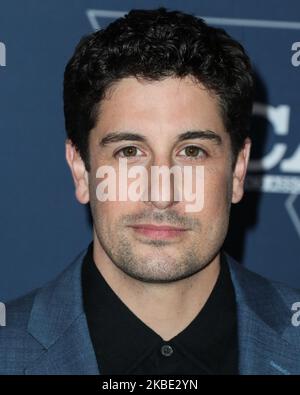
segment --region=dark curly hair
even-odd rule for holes
[[[253,73],[249,59],[242,46],[222,29],[209,26],[200,18],[178,11],[168,11],[163,7],[152,10],[135,9],[110,24],[105,28],[83,37],[80,41],[66,67],[64,75],[64,103],[65,125],[68,137],[79,152],[88,171],[90,171],[88,143],[90,131],[96,124],[100,101],[111,86],[123,78],[132,76],[148,80],[160,80],[167,77],[181,77],[190,76],[201,83],[218,97],[222,119],[231,139],[233,164],[248,134],[253,98]]]

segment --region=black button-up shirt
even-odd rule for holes
[[[235,295],[225,255],[221,252],[221,269],[216,283],[205,305],[189,325],[172,339],[165,341],[133,313],[114,292],[105,280],[96,266],[93,259],[93,241],[89,247],[83,263],[82,272],[83,300],[89,329],[99,368],[100,374],[172,374],[176,375],[193,374],[238,374],[238,350],[237,321]]]

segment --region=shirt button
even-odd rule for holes
[[[173,348],[169,345],[165,344],[167,345],[163,345],[161,348],[161,353],[162,355],[167,357],[173,354]]]

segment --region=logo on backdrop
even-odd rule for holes
[[[268,104],[254,103],[253,115],[260,116],[266,119],[272,126],[276,137],[278,137],[278,142],[275,142],[269,152],[259,159],[251,160],[249,164],[249,174],[247,180],[247,188],[250,190],[260,190],[264,192],[277,193],[300,194],[300,144],[295,146],[293,152],[289,155],[287,154],[288,146],[286,139],[289,133],[289,129],[291,109],[289,105],[283,105],[273,106]],[[279,174],[275,175],[271,174],[275,168],[279,170]],[[258,174],[263,172],[263,176]]]
[[[290,106],[284,104],[275,106],[255,102],[253,110],[254,115],[263,117],[272,125],[274,133],[277,139],[270,150],[261,158],[250,161],[248,173],[246,180],[246,189],[250,191],[260,191],[266,193],[274,193],[287,194],[288,196],[285,202],[285,207],[290,218],[299,237],[300,237],[300,218],[295,206],[297,199],[299,200],[300,186],[300,144],[294,146],[291,154],[287,155],[288,149],[287,139],[290,129],[290,120],[291,110]]]
[[[272,125],[276,140],[270,150],[261,157],[250,161],[248,174],[245,187],[249,191],[254,191],[267,193],[284,194],[288,195],[285,201],[285,207],[300,239],[300,213],[298,214],[295,205],[300,193],[300,143],[296,144],[292,153],[288,152],[288,141],[291,110],[289,104],[282,104],[277,106],[261,103],[255,103],[253,110],[253,115],[263,117]],[[207,17],[203,16],[207,23],[224,26],[237,26],[255,28],[300,30],[300,22],[278,21],[248,19]],[[101,28],[100,21],[114,19],[124,16],[125,11],[93,9],[89,9],[85,12],[93,30]],[[300,65],[300,42],[294,42],[291,47],[292,54],[291,59],[292,65],[296,67]]]
[[[4,43],[2,42],[0,42],[0,66],[6,66],[6,47]]]

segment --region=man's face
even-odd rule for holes
[[[192,275],[202,269],[216,257],[224,241],[227,232],[231,202],[238,202],[242,196],[242,186],[248,159],[250,143],[247,143],[238,158],[236,168],[232,170],[232,154],[229,134],[225,130],[216,97],[201,85],[197,84],[187,77],[183,79],[173,78],[152,82],[128,78],[119,81],[101,103],[99,117],[95,128],[91,131],[89,143],[90,155],[90,171],[88,175],[87,192],[93,218],[95,239],[101,249],[117,267],[130,276],[144,282],[169,282],[179,280]],[[119,176],[119,158],[126,158],[128,169],[136,165],[144,166],[150,175],[150,166],[194,166],[204,166],[204,206],[199,212],[186,212],[186,201],[177,201],[171,198],[170,201],[99,201],[96,196],[96,188],[100,181],[96,176],[97,169],[101,166],[111,166]],[[177,231],[150,230],[149,225],[177,227]],[[190,131],[205,131],[200,134],[178,141],[178,136]],[[143,136],[143,140],[133,136],[128,140],[120,139],[120,133]],[[193,192],[197,188],[193,184]],[[80,193],[76,193],[80,201]]]

